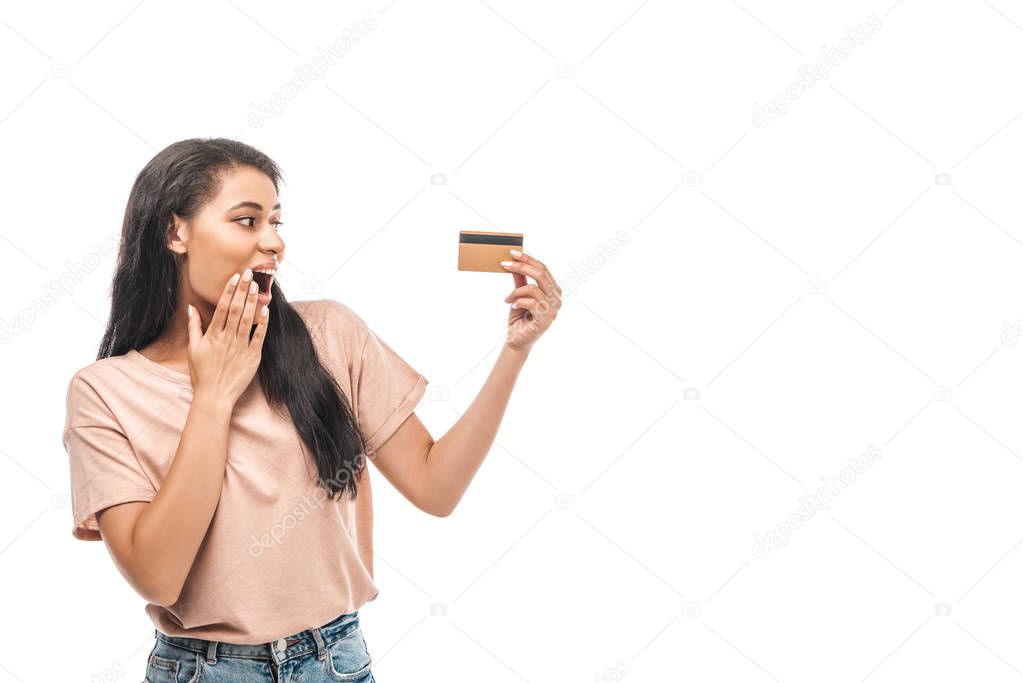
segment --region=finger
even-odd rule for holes
[[[522,297],[517,299],[516,299],[511,303],[511,307],[517,309],[534,309],[537,304],[537,300],[530,297]]]
[[[515,250],[511,250],[512,255],[517,261],[529,264],[542,269],[546,269],[546,265],[538,259],[526,253]]]
[[[554,292],[554,287],[548,272],[529,264],[517,261],[511,262],[501,262],[502,266],[514,273],[528,275],[533,278],[544,293],[549,295]]]
[[[513,281],[517,289],[527,284],[526,278],[522,273],[513,272]]]
[[[260,308],[256,318],[256,329],[249,343],[249,350],[255,352],[261,352],[262,347],[268,325],[269,313],[269,306],[265,305]]]
[[[510,293],[505,299],[506,302],[509,302],[516,298],[527,296],[531,296],[537,298],[542,298],[542,291],[534,284],[528,284],[517,288]]]
[[[217,333],[222,332],[225,326],[229,306],[235,291],[240,275],[239,273],[235,273],[228,281],[224,288],[213,315],[208,330]]]
[[[533,311],[536,316],[544,314],[552,307],[544,300],[538,300],[531,297],[522,297],[512,302],[511,307],[515,309],[523,309]]]
[[[512,255],[517,261],[529,264],[540,269],[545,272],[551,283],[556,294],[560,297],[562,292],[556,281],[545,264],[538,259],[528,254],[516,250],[512,250]]]
[[[189,347],[190,351],[194,351],[198,344],[202,336],[201,319],[199,310],[189,304],[188,307],[188,322],[187,326],[189,339]]]
[[[246,268],[231,300],[227,319],[225,327],[225,332],[229,335],[237,335],[240,321],[246,298],[249,293],[250,286],[253,282],[250,268]]]
[[[258,284],[253,280],[250,285],[249,293],[246,298],[238,330],[238,335],[247,342],[249,341],[249,336],[257,306],[258,292],[259,291]]]

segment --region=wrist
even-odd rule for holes
[[[200,388],[192,392],[192,407],[199,410],[203,413],[212,417],[219,418],[226,417],[229,419],[234,410],[235,399],[223,393]]]
[[[505,343],[502,349],[502,354],[515,359],[519,362],[523,362],[528,358],[531,347],[524,348],[515,346]]]

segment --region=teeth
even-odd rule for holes
[[[276,276],[276,270],[274,269],[258,269],[253,271],[253,272],[257,272]]]

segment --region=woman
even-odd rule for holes
[[[549,328],[560,307],[560,289],[542,262],[520,253],[504,266],[514,277],[507,337],[493,370],[470,408],[444,436],[435,442],[414,411],[429,381],[394,352],[347,306],[331,299],[287,303],[277,282],[277,267],[284,260],[278,166],[259,150],[230,139],[189,139],[170,145],[151,160],[135,180],[125,213],[110,318],[95,362],[73,375],[68,388],[64,444],[70,459],[75,538],[105,542],[121,574],[146,601],[157,639],[147,662],[147,681],[190,681],[202,675],[223,681],[331,680],[372,681],[371,659],[359,627],[358,608],[378,595],[372,572],[372,504],[367,457],[398,491],[425,513],[445,517],[454,509],[490,448],[519,372],[534,342]]]

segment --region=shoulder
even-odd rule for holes
[[[317,299],[289,302],[292,307],[303,319],[311,331],[318,331],[329,330],[331,334],[360,342],[364,341],[369,329],[364,319],[348,306],[333,299]]]
[[[66,390],[66,426],[76,426],[80,424],[95,424],[109,421],[112,416],[107,398],[127,386],[131,376],[130,360],[123,356],[113,356],[98,360],[76,371],[68,382]]]
[[[315,346],[330,358],[344,358],[345,365],[351,368],[353,362],[361,356],[372,333],[365,320],[349,306],[333,299],[324,298],[304,301],[289,302],[306,324]]]
[[[330,298],[315,299],[294,301],[288,302],[295,310],[305,317],[317,318],[342,316],[352,322],[362,323],[361,317],[347,305]]]
[[[112,356],[95,361],[86,366],[81,368],[74,373],[69,381],[68,388],[69,393],[73,391],[79,392],[86,388],[99,389],[106,386],[115,386],[119,382],[123,382],[133,369],[126,355]]]

